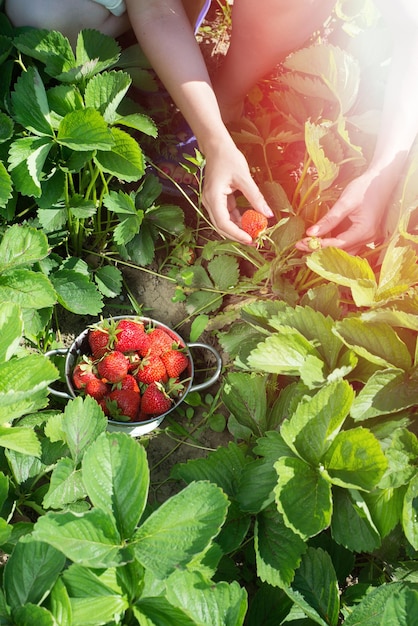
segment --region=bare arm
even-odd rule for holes
[[[140,44],[155,70],[193,130],[200,148],[206,158],[205,178],[203,200],[214,225],[221,234],[244,243],[250,243],[250,237],[237,226],[239,220],[234,201],[233,192],[237,190],[241,191],[255,208],[269,216],[271,212],[260,192],[251,177],[245,158],[235,145],[222,120],[219,108],[202,55],[180,0],[126,0],[130,21]]]

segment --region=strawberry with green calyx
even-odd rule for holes
[[[137,418],[139,413],[141,402],[140,394],[135,391],[127,389],[115,389],[107,396],[106,403],[111,418],[118,421],[135,421]]]
[[[258,240],[268,226],[268,220],[264,215],[253,209],[248,209],[241,215],[241,228],[250,235],[253,240]]]
[[[140,392],[140,389],[136,379],[133,375],[129,374],[127,374],[118,384],[117,382],[116,388],[124,390],[130,390],[134,391],[138,393]]]
[[[143,359],[137,371],[136,376],[139,383],[149,384],[153,382],[161,381],[168,378],[167,375],[166,369],[161,357],[152,353]]]
[[[142,396],[141,407],[141,413],[150,416],[154,415],[156,416],[161,415],[169,410],[172,405],[172,399],[167,394],[162,384],[157,382],[153,382],[146,388]]]
[[[164,352],[170,349],[172,349],[173,345],[177,346],[178,345],[171,335],[164,330],[160,328],[155,328],[149,332],[150,345],[149,346],[149,354],[157,355],[160,356]]]
[[[82,359],[76,364],[73,370],[72,375],[72,381],[76,389],[83,389],[86,385],[89,380],[97,378],[95,368],[91,358],[85,355],[83,355]]]
[[[170,349],[165,352],[160,356],[162,360],[166,369],[167,373],[170,378],[178,378],[183,371],[189,366],[189,359],[187,355],[183,352],[179,350]]]
[[[106,354],[97,364],[98,373],[101,378],[110,383],[118,383],[128,374],[129,361],[123,353],[117,351],[113,351]]]
[[[100,379],[94,378],[89,380],[85,387],[85,393],[90,396],[97,400],[101,400],[108,394],[110,390],[107,384]]]
[[[144,325],[140,320],[126,319],[122,319],[117,323],[116,330],[116,338],[114,346],[115,349],[121,352],[138,352],[143,356],[147,353],[149,346],[149,337],[145,330]]]
[[[107,352],[113,350],[113,346],[116,338],[116,325],[114,320],[103,320],[99,323],[91,326],[88,335],[88,340],[91,352],[94,359],[99,359]]]

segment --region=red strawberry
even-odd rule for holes
[[[85,393],[93,397],[94,399],[99,400],[103,399],[105,395],[109,392],[109,389],[105,382],[95,377],[95,378],[89,380],[86,385],[85,389]]]
[[[140,390],[137,382],[134,376],[127,374],[123,380],[119,383],[117,384],[119,389],[136,391],[139,394]]]
[[[135,351],[139,351],[143,356],[147,352],[149,344],[149,338],[144,328],[144,324],[140,321],[125,319],[119,321],[116,328],[116,334],[115,349],[122,352]]]
[[[160,415],[171,409],[172,401],[166,394],[162,385],[158,383],[154,382],[149,384],[143,394],[141,404],[141,413],[149,415]]]
[[[164,352],[167,350],[172,349],[173,345],[177,343],[175,341],[165,330],[158,328],[156,328],[149,333],[150,344],[149,347],[149,353],[160,356]]]
[[[257,239],[262,232],[266,229],[268,225],[268,221],[266,217],[262,214],[258,212],[253,209],[248,209],[242,214],[241,221],[241,228],[250,235],[253,239]]]
[[[77,389],[81,389],[85,387],[88,381],[96,378],[92,361],[87,356],[83,356],[83,360],[76,364],[73,370],[72,375],[72,381],[74,385]]]
[[[160,356],[165,366],[167,373],[170,378],[178,378],[183,371],[188,367],[189,363],[189,359],[187,355],[179,350],[172,350],[167,351]]]
[[[89,331],[88,339],[92,355],[96,359],[100,358],[108,351],[113,350],[113,346],[116,338],[115,332],[116,326],[115,321],[106,319],[92,326]]]
[[[129,390],[116,389],[111,392],[107,398],[107,406],[110,413],[111,417],[120,421],[131,421],[136,420],[139,412],[141,401],[140,395],[137,391]]]
[[[98,363],[97,366],[99,376],[106,381],[112,383],[118,383],[127,375],[128,371],[129,361],[123,353],[116,351],[107,353]]]
[[[167,377],[166,369],[162,360],[158,355],[150,354],[142,360],[141,364],[138,369],[137,374],[137,380],[142,383],[149,384],[149,383],[159,381]]]

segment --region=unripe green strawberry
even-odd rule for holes
[[[98,362],[97,367],[99,376],[106,381],[112,383],[118,383],[128,374],[129,361],[122,352],[114,351],[107,354]]]
[[[253,240],[257,239],[263,231],[267,228],[268,224],[268,220],[264,215],[253,209],[248,209],[241,215],[241,228],[251,236]]]

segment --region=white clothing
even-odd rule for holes
[[[95,2],[103,6],[111,12],[114,16],[121,16],[126,12],[126,8],[124,0],[92,0]]]

